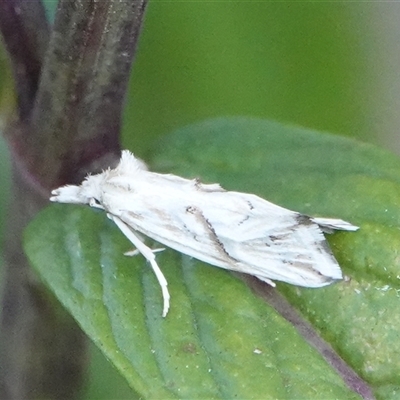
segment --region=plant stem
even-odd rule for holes
[[[98,169],[109,162],[100,161],[102,157],[113,155],[118,159],[120,151],[119,137],[122,109],[132,61],[142,23],[146,0],[135,0],[118,2],[111,0],[98,2],[92,1],[62,0],[57,15],[45,68],[42,75],[32,122],[36,137],[26,136],[29,149],[37,149],[33,154],[46,154],[46,159],[37,156],[29,161],[34,176],[40,176],[42,187],[56,187],[66,183],[80,181],[87,172],[96,169],[92,164],[95,160]]]
[[[15,400],[40,398],[47,399],[69,399],[76,398],[84,379],[84,373],[87,362],[86,350],[86,338],[74,321],[54,300],[32,271],[21,247],[21,238],[26,224],[45,203],[44,198],[29,187],[14,167],[13,185],[14,195],[9,211],[6,232],[7,232],[4,255],[5,263],[1,323],[0,399]]]
[[[75,323],[58,305],[33,274],[23,253],[21,243],[24,228],[33,216],[47,203],[50,190],[62,184],[80,181],[85,173],[107,167],[119,158],[120,146],[120,121],[132,63],[145,11],[147,0],[105,1],[85,0],[60,0],[52,33],[48,41],[48,26],[40,0],[3,0],[0,4],[0,27],[11,60],[18,98],[18,121],[5,130],[13,162],[13,196],[8,217],[2,304],[0,354],[0,399],[30,399],[35,398],[66,399],[76,397],[81,385],[86,364],[85,337]]]
[[[4,39],[5,44],[11,59],[12,67],[17,94],[19,119],[23,121],[27,120],[32,110],[32,106],[37,90],[41,67],[47,47],[49,38],[49,27],[43,6],[40,0],[32,0],[28,1],[20,0],[2,0],[0,3],[0,29]]]

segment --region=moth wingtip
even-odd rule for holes
[[[351,231],[357,231],[361,228],[360,227],[355,225],[350,225],[352,226],[348,227],[348,230]]]
[[[339,230],[352,232],[356,231],[360,229],[360,227],[352,224],[348,222],[341,219],[322,218],[316,217],[311,218],[311,219],[314,223],[318,224],[323,231],[326,231],[326,233],[330,233],[336,230]]]

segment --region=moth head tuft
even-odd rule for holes
[[[94,175],[88,175],[82,183],[81,185],[80,196],[82,203],[86,204],[90,203],[91,199],[95,199],[101,203],[102,201],[103,186],[109,172],[108,169],[102,173]]]
[[[145,163],[141,160],[137,158],[128,150],[123,150],[122,153],[120,162],[116,169],[116,172],[121,175],[126,174],[132,174],[138,171],[143,171],[148,169]]]

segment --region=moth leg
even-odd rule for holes
[[[134,250],[128,251],[123,254],[126,256],[135,256],[141,253],[140,252],[138,249],[136,249]],[[152,249],[150,250],[154,253],[160,252],[165,250],[165,248],[157,248],[156,249]]]
[[[109,218],[113,220],[122,232],[131,242],[137,249],[147,260],[150,263],[153,270],[161,287],[162,291],[164,305],[162,315],[164,318],[167,314],[169,309],[169,305],[170,295],[167,287],[168,283],[162,272],[156,262],[154,252],[141,241],[135,234],[130,227],[126,224],[119,218],[111,214],[108,214]]]
[[[140,252],[138,249],[133,249],[135,250],[128,251],[123,254],[126,256],[135,256],[141,253]],[[160,252],[165,250],[165,248],[157,248],[155,249],[151,249],[153,253]],[[135,235],[137,236],[137,239],[141,240],[143,243],[143,240],[139,237],[141,236]],[[111,214],[108,216],[111,220],[112,218],[112,216]]]
[[[140,254],[139,250],[137,249],[133,250],[132,250],[122,253],[126,256],[132,256],[132,257],[137,255]]]
[[[93,198],[92,197],[89,201],[89,206],[93,208],[97,208],[103,210],[105,210],[103,206],[101,204],[97,203],[95,199]]]

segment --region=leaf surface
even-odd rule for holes
[[[157,254],[157,261],[168,279],[171,296],[171,310],[166,319],[161,318],[162,302],[160,289],[152,272],[141,256],[129,258],[122,254],[131,248],[129,243],[103,213],[74,205],[53,205],[45,210],[27,228],[25,247],[33,266],[90,337],[102,350],[135,390],[147,398],[316,398],[359,398],[345,386],[342,379],[287,321],[248,288],[244,282],[229,273],[170,250]],[[398,304],[399,278],[397,252],[399,216],[400,162],[396,157],[373,147],[338,137],[253,118],[228,118],[208,121],[182,129],[167,137],[153,149],[151,166],[153,170],[174,173],[188,177],[200,177],[206,183],[219,182],[227,189],[254,193],[283,206],[312,215],[343,218],[362,227],[357,233],[337,233],[329,237],[330,245],[349,279],[322,289],[305,289],[279,283],[278,288],[323,337],[335,348],[345,361],[373,387],[378,398],[395,398],[399,394],[400,356]]]

